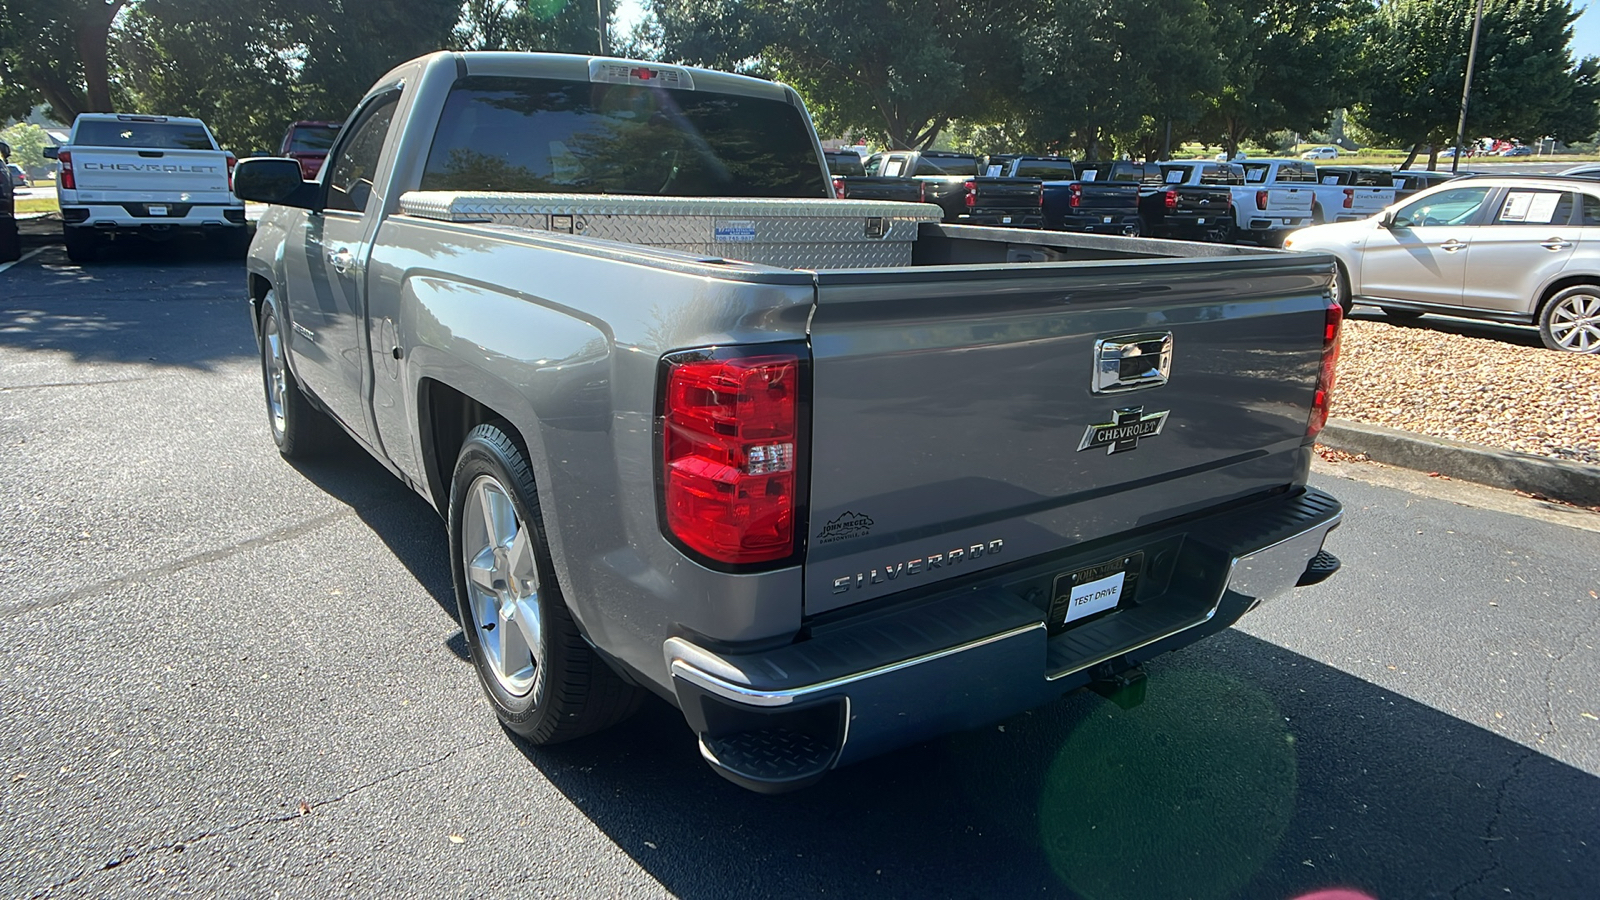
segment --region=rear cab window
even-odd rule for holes
[[[421,179],[422,190],[798,198],[832,196],[815,155],[813,138],[799,109],[776,99],[629,84],[597,83],[509,76],[471,76],[457,80],[447,97]]]
[[[208,130],[202,124],[136,120],[112,120],[96,119],[79,121],[72,134],[69,143],[75,146],[139,149],[212,150],[218,149]]]
[[[1072,162],[1065,160],[1023,159],[1017,161],[1013,177],[1047,180],[1071,180],[1077,177]]]
[[[976,156],[938,156],[922,155],[917,158],[915,176],[958,176],[975,177],[980,175],[980,163]]]

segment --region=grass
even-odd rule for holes
[[[59,209],[56,196],[52,196],[18,198],[15,202],[15,213],[20,214],[47,212],[55,212]]]

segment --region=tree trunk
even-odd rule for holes
[[[1427,168],[1429,172],[1437,171],[1438,155],[1438,147],[1430,144],[1428,149],[1429,155],[1429,159]]]
[[[113,108],[110,91],[108,47],[110,27],[127,0],[111,0],[103,3],[96,0],[86,9],[83,17],[78,23],[75,45],[85,76],[86,98],[85,112],[112,112]]]
[[[1172,122],[1170,117],[1166,119],[1164,135],[1161,152],[1161,159],[1169,159],[1170,157],[1172,130]]]
[[[1408,155],[1403,163],[1399,168],[1402,169],[1407,169],[1411,167],[1419,153],[1420,147],[1420,143],[1413,143],[1410,148]]]

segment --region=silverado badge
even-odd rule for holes
[[[1113,422],[1089,425],[1077,450],[1081,451],[1092,448],[1107,447],[1108,455],[1137,449],[1140,439],[1160,435],[1169,411],[1144,414],[1142,405],[1117,409]]]

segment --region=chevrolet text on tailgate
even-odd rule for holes
[[[348,120],[315,183],[290,159],[243,160],[236,193],[269,204],[248,259],[250,308],[259,343],[271,435],[284,456],[301,457],[355,440],[445,517],[460,620],[481,685],[504,726],[539,745],[572,739],[618,722],[651,692],[680,708],[715,771],[756,791],[793,790],[839,766],[940,734],[1000,720],[1086,686],[1136,700],[1144,661],[1224,629],[1257,604],[1332,575],[1339,563],[1321,547],[1342,516],[1338,501],[1306,485],[1313,440],[1326,418],[1341,325],[1329,257],[1237,247],[948,224],[933,204],[837,199],[801,98],[788,86],[710,71],[605,58],[521,53],[438,53],[404,64],[379,81]]]

